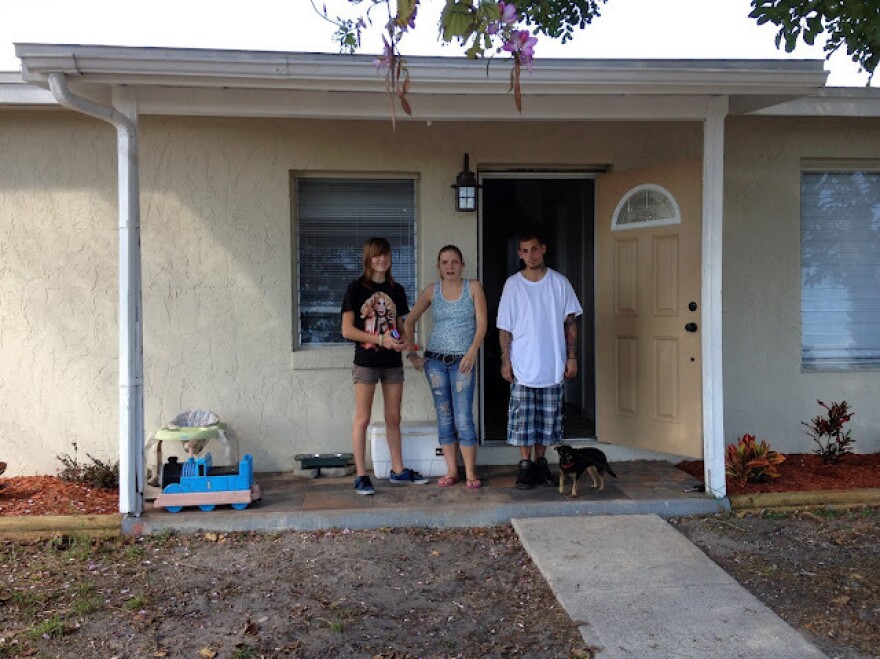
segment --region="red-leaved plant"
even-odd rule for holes
[[[744,434],[736,444],[728,445],[725,458],[726,474],[735,482],[740,485],[751,483],[761,483],[780,476],[777,466],[786,459],[784,455],[770,449],[766,441],[757,442],[754,435]]]
[[[824,463],[837,463],[845,454],[852,453],[853,440],[849,429],[844,432],[843,427],[852,418],[853,414],[849,409],[847,402],[833,403],[829,406],[817,399],[818,404],[826,410],[826,416],[818,415],[809,422],[801,422],[808,429],[807,433],[819,447],[814,452],[822,457]]]

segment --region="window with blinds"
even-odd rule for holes
[[[323,344],[345,343],[340,331],[342,299],[347,285],[362,275],[362,251],[364,243],[371,237],[385,237],[392,245],[392,277],[405,288],[411,306],[415,292],[415,179],[295,178],[296,264],[294,285],[297,291],[294,324],[298,339],[296,347]]]
[[[848,370],[880,368],[880,237],[880,174],[860,171],[811,171],[802,173],[801,189],[802,240],[801,245],[802,295],[802,361],[804,370]]]

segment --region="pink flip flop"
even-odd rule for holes
[[[466,485],[467,488],[472,489],[477,489],[482,487],[482,481],[478,478],[476,479],[468,479]]]
[[[449,487],[453,486],[459,482],[459,478],[450,476],[442,476],[438,481],[438,485],[441,487]]]

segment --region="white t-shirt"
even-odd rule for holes
[[[496,324],[498,328],[510,332],[512,336],[511,361],[516,382],[532,388],[546,388],[563,382],[567,354],[564,324],[565,319],[569,314],[581,315],[583,310],[568,279],[554,270],[548,268],[541,280],[532,283],[519,272],[506,279],[499,306]]]

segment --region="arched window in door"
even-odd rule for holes
[[[612,219],[612,231],[675,224],[680,224],[681,218],[679,207],[673,196],[664,188],[655,184],[643,184],[633,188],[625,194],[616,207]]]

